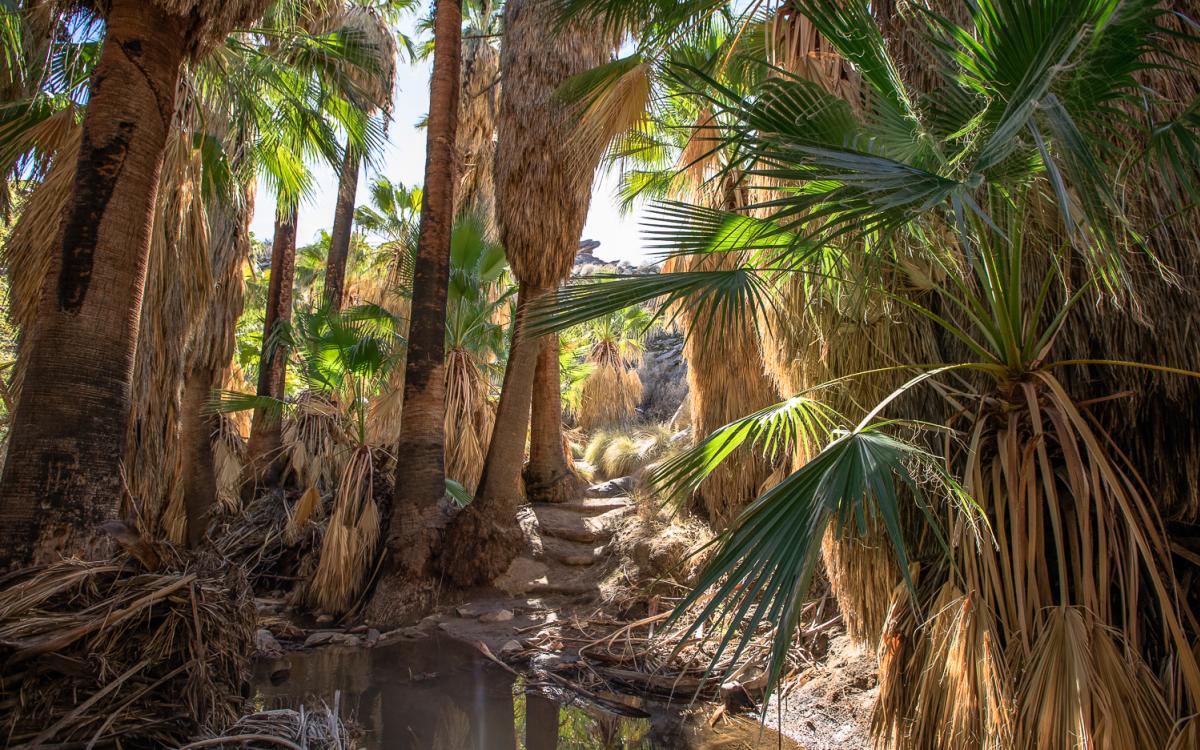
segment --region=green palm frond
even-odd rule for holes
[[[806,394],[799,394],[789,399],[734,421],[716,430],[695,446],[670,459],[653,471],[648,480],[650,487],[668,502],[682,500],[691,495],[703,482],[730,454],[744,445],[773,459],[787,457],[803,446],[823,445],[828,441],[837,425],[845,420],[829,406]]]
[[[727,532],[716,539],[717,549],[691,593],[677,606],[672,619],[695,616],[681,643],[696,635],[712,619],[737,623],[736,627],[715,630],[717,642],[709,670],[737,640],[733,664],[763,623],[774,627],[766,691],[769,696],[779,682],[802,608],[819,565],[821,541],[831,526],[836,535],[853,528],[864,534],[869,523],[880,522],[890,542],[900,570],[907,576],[909,555],[901,528],[902,496],[897,486],[905,486],[930,526],[939,526],[924,483],[936,477],[936,495],[948,495],[964,512],[975,513],[955,481],[945,474],[937,458],[874,427],[866,427],[841,436],[826,446],[821,452],[746,508]]]

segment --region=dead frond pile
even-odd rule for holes
[[[318,494],[307,492],[298,497],[277,490],[257,496],[242,509],[231,512],[222,509],[213,523],[211,536],[220,555],[243,571],[254,590],[290,589],[320,545],[324,518],[328,511]]]
[[[141,546],[137,560],[125,554],[104,562],[69,560],[17,571],[0,580],[0,660],[5,663],[0,731],[6,744],[67,747],[120,745],[127,748],[172,746],[212,726],[226,726],[241,713],[243,688],[248,679],[254,611],[244,576],[235,568],[219,567],[213,559],[188,556],[166,545]],[[156,569],[149,572],[140,560],[151,563]]]
[[[302,706],[297,710],[281,709],[259,711],[242,717],[218,736],[195,742],[180,749],[265,747],[276,748],[305,748],[309,750],[356,750],[359,746],[354,730],[339,717],[337,711],[326,706],[312,711]]]

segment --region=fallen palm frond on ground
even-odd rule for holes
[[[763,624],[747,639],[745,648],[737,655],[730,651],[719,653],[714,642],[690,636],[683,622],[670,622],[671,614],[680,597],[654,596],[648,600],[638,591],[588,616],[565,619],[559,627],[547,629],[527,641],[522,657],[534,657],[541,652],[577,651],[578,659],[558,661],[553,668],[535,675],[584,695],[629,692],[662,700],[681,701],[699,700],[721,702],[732,689],[743,693],[753,702],[762,698],[768,673],[775,628]],[[826,596],[809,601],[801,613],[799,634],[788,654],[781,696],[820,658],[829,639],[840,623],[833,598]],[[611,610],[628,612],[628,617],[618,620],[605,612]]]
[[[255,611],[243,576],[235,569],[218,566],[216,559],[191,556],[166,545],[137,544],[138,559],[125,554],[104,562],[65,561],[17,571],[0,580],[0,658],[5,665],[0,704],[0,732],[8,746],[88,747],[92,746],[153,747],[172,746],[210,726],[226,726],[240,714],[247,677]],[[157,568],[148,571],[142,560]]]
[[[354,730],[339,717],[336,707],[323,706],[315,710],[309,710],[302,706],[297,710],[281,709],[259,711],[243,716],[218,736],[196,741],[184,746],[179,750],[199,750],[203,748],[283,748],[287,750],[355,750],[359,747]]]
[[[292,586],[304,561],[312,557],[315,549],[319,547],[324,530],[324,515],[329,511],[322,507],[320,497],[307,493],[293,498],[280,490],[258,496],[240,511],[219,515],[214,522],[211,535],[218,553],[229,562],[243,570],[253,590],[287,589]]]

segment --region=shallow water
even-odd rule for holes
[[[332,704],[337,694],[341,713],[352,718],[366,731],[363,741],[367,750],[660,750],[733,748],[796,748],[770,731],[762,731],[756,725],[695,738],[668,709],[646,708],[651,718],[624,718],[589,706],[558,704],[538,694],[525,694],[521,681],[458,641],[436,635],[424,639],[391,643],[371,649],[332,647],[290,654],[276,663],[261,665],[255,681],[255,701],[262,709],[314,700]],[[286,678],[279,670],[288,667]]]

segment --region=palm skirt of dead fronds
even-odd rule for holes
[[[175,746],[209,727],[224,727],[236,719],[242,709],[242,690],[248,680],[254,610],[244,577],[236,569],[219,567],[212,561],[180,553],[165,545],[155,545],[143,558],[154,558],[155,571],[147,571],[141,562],[126,555],[98,563],[67,560],[14,572],[0,580],[0,660],[5,663],[0,731],[7,746],[104,747],[115,745],[126,748]]]
[[[604,339],[594,344],[587,358],[595,367],[584,380],[581,386],[578,420],[579,426],[586,431],[603,428],[629,425],[636,416],[636,409],[643,396],[643,385],[636,369],[628,366],[618,344],[612,340]]]
[[[447,477],[459,481],[472,495],[478,486],[495,419],[494,409],[488,400],[488,380],[471,353],[463,348],[449,351],[446,362],[445,467]]]
[[[338,485],[332,513],[322,541],[319,561],[308,588],[308,597],[311,604],[321,611],[340,614],[350,609],[361,591],[376,555],[380,531],[380,514],[374,497],[375,483],[374,451],[366,446],[360,446],[351,455]]]

